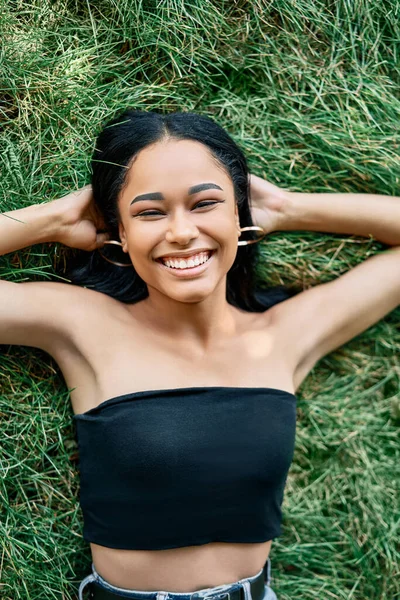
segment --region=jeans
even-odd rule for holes
[[[263,600],[277,600],[276,594],[269,585],[271,578],[271,562],[269,558],[264,569],[262,569],[256,575],[249,578],[245,578],[233,583],[203,589],[190,593],[183,593],[160,591],[150,591],[134,590],[116,587],[109,583],[100,576],[92,563],[92,574],[84,578],[81,583],[79,589],[79,600],[84,600],[83,596],[83,592],[86,585],[93,581],[107,589],[118,594],[122,598],[129,598],[132,600],[204,600],[206,596],[217,594],[220,592],[233,591],[243,587],[244,590],[245,600],[252,600],[251,594],[250,583],[254,580],[264,571],[265,589]]]

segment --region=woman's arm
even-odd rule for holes
[[[349,193],[301,193],[287,192],[283,213],[280,223],[281,230],[302,230],[340,233],[367,237],[371,236],[381,242],[391,246],[400,245],[400,197],[393,197],[384,195]]]
[[[110,237],[108,233],[97,233],[101,229],[105,230],[105,224],[102,216],[98,212],[93,202],[91,186],[86,186],[61,198],[41,204],[31,205],[25,208],[0,213],[0,256],[36,244],[44,242],[58,242],[73,248],[91,251],[103,246],[105,241]]]
[[[368,194],[314,194],[294,193],[279,189],[279,195],[270,183],[258,178],[251,181],[255,184],[251,194],[252,213],[257,225],[263,226],[263,221],[268,231],[308,230],[352,234],[367,237],[371,235],[376,239],[393,247],[371,257],[342,275],[326,283],[314,286],[269,309],[272,323],[279,323],[280,335],[293,342],[287,346],[286,360],[292,369],[295,390],[320,359],[366,330],[400,305],[400,198]]]
[[[16,251],[35,244],[56,241],[58,233],[62,226],[62,216],[59,211],[55,210],[55,205],[50,202],[47,203],[31,205],[25,208],[0,213],[0,256]]]
[[[253,221],[269,232],[276,231],[283,231],[302,230],[339,233],[367,237],[371,235],[377,240],[391,246],[400,245],[400,197],[393,197],[385,195],[346,193],[300,193],[284,190],[257,176],[251,175],[250,193]]]

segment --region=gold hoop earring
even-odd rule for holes
[[[240,228],[240,232],[248,231],[252,230],[257,231],[262,233],[262,235],[258,237],[258,238],[254,240],[242,241],[238,241],[238,246],[240,246],[252,244],[257,243],[263,239],[267,234],[261,227],[257,226],[250,226],[246,227]]]
[[[99,248],[97,250],[104,259],[114,265],[122,267],[133,267],[132,263],[129,264],[116,262],[111,260],[104,255]],[[105,241],[104,244],[111,244],[118,245],[122,247],[122,243],[114,240],[108,240],[110,241]]]

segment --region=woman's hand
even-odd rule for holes
[[[53,201],[51,203],[57,214],[61,216],[62,223],[56,241],[70,247],[87,251],[91,251],[103,247],[105,241],[109,239],[109,234],[105,233],[98,233],[98,230],[105,230],[106,226],[103,218],[99,213],[93,202],[92,187],[88,185],[61,198]]]
[[[255,175],[250,175],[250,206],[253,223],[263,228],[266,233],[272,233],[273,231],[282,230],[283,223],[285,214],[284,213],[290,192],[275,185]]]

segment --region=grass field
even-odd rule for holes
[[[127,107],[165,111],[190,110],[209,115],[226,128],[245,151],[253,172],[295,192],[361,192],[399,195],[400,162],[398,157],[400,108],[399,94],[400,6],[396,0],[278,0],[274,1],[144,0],[0,0],[0,116],[1,212],[51,200],[87,183],[94,138],[105,120]],[[400,597],[399,427],[400,423],[400,313],[397,309],[376,325],[320,362],[299,389],[296,449],[284,499],[284,534],[274,541],[271,554],[274,591],[280,600],[393,600]],[[77,597],[78,582],[90,571],[90,552],[82,537],[82,519],[78,503],[78,459],[68,392],[58,367],[47,354],[29,347],[2,346],[0,360],[0,598],[7,600],[71,600]],[[272,234],[266,240],[258,273],[262,281],[310,286],[332,279],[385,247],[374,240],[323,233],[293,232]],[[1,257],[0,277],[14,281],[56,279],[63,251],[58,244],[41,244]]]

